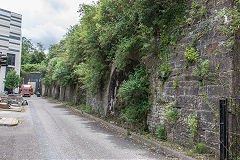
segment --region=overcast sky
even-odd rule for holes
[[[22,21],[22,35],[30,39],[35,43],[40,42],[44,45],[45,49],[49,47],[49,45],[58,43],[63,37],[67,31],[70,26],[79,23],[79,16],[78,12],[79,4],[92,4],[94,0],[1,0],[0,8],[4,9],[21,14],[23,18]]]

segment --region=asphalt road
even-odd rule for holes
[[[140,144],[130,141],[127,137],[122,137],[98,125],[94,122],[74,114],[74,113],[63,106],[52,102],[48,100],[37,97],[28,98],[29,106],[25,106],[25,112],[18,113],[16,112],[0,112],[0,117],[17,117],[22,121],[17,127],[10,127],[0,126],[0,160],[10,160],[33,159],[45,159],[43,160],[52,159],[165,159],[164,157],[156,153],[152,152],[146,147]]]

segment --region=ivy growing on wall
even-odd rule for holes
[[[199,127],[198,120],[198,114],[196,113],[192,113],[194,114],[189,114],[187,118],[185,120],[186,125],[189,127],[190,132],[189,137],[190,135],[190,142],[193,146],[194,144],[194,139],[196,136],[198,132]]]
[[[192,74],[192,75],[198,77],[200,82],[200,86],[205,86],[205,82],[208,77],[209,73],[209,61],[207,60],[202,60],[199,62],[199,66],[197,67],[196,65]]]
[[[177,111],[176,104],[175,102],[173,102],[169,103],[169,104],[165,106],[165,109],[163,114],[165,122],[171,126],[174,126],[177,122],[180,117],[180,113]]]
[[[216,12],[219,17],[219,21],[221,25],[221,26],[218,27],[219,31],[220,31],[225,34],[228,38],[227,42],[224,45],[227,49],[231,51],[235,41],[236,41],[237,36],[237,32],[238,34],[240,30],[240,21],[239,23],[240,15],[240,4],[239,0],[234,0],[234,5],[231,9],[226,7],[222,8],[220,11],[216,11]]]

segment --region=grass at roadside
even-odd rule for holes
[[[22,108],[21,112],[25,112],[25,108]]]

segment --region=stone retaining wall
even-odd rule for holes
[[[172,48],[175,53],[172,52],[170,58],[170,64],[172,71],[171,75],[162,87],[162,83],[158,77],[157,66],[152,65],[151,86],[152,94],[153,96],[152,107],[148,117],[148,125],[150,130],[155,131],[158,125],[165,124],[163,114],[167,103],[175,101],[177,109],[181,116],[177,123],[168,131],[169,139],[177,143],[185,145],[189,145],[190,137],[189,135],[190,131],[185,122],[189,114],[197,113],[198,117],[198,122],[199,128],[196,136],[195,143],[202,142],[206,144],[210,148],[218,152],[219,144],[219,100],[223,97],[237,97],[239,88],[239,75],[238,71],[239,65],[239,54],[236,53],[236,49],[231,51],[224,47],[224,45],[227,41],[227,37],[218,29],[219,25],[218,18],[219,18],[215,11],[223,7],[231,6],[231,1],[221,0],[217,3],[213,0],[209,0],[207,6],[207,18],[202,20],[202,22],[194,25],[187,35],[181,39],[177,45]],[[207,26],[209,31],[196,41],[196,48],[198,48],[200,52],[200,60],[208,60],[209,64],[209,74],[205,81],[205,85],[202,86],[198,77],[193,76],[193,71],[197,66],[199,70],[198,64],[193,64],[186,68],[185,50],[184,45],[189,45],[194,37],[198,37],[197,33],[203,29],[203,26]],[[178,87],[174,87],[174,83],[178,83]],[[166,104],[158,104],[163,100]]]
[[[239,86],[239,71],[240,65],[239,60],[239,45],[236,44],[235,50],[230,50],[223,45],[227,42],[228,38],[225,34],[219,31],[219,17],[216,13],[216,9],[218,11],[224,7],[231,7],[233,1],[229,0],[208,0],[206,6],[206,15],[199,23],[195,23],[191,26],[186,26],[186,33],[178,43],[174,46],[170,47],[170,60],[169,62],[172,72],[168,80],[163,84],[159,77],[158,64],[158,57],[152,55],[147,59],[139,60],[147,66],[152,69],[150,80],[151,84],[152,100],[151,99],[152,106],[148,116],[148,127],[154,134],[158,125],[165,124],[168,129],[168,139],[179,144],[189,146],[190,136],[189,137],[190,130],[185,121],[190,114],[197,113],[199,129],[195,138],[195,143],[202,142],[206,144],[208,148],[218,151],[219,145],[219,100],[223,97],[234,97],[238,96]],[[87,95],[87,103],[95,110],[103,109],[105,115],[114,112],[114,108],[118,107],[119,100],[118,102],[117,92],[122,81],[114,73],[114,66],[113,66],[108,80],[105,84],[104,90],[93,96]],[[193,76],[193,72],[195,68],[199,69],[199,63],[191,64],[186,68],[186,63],[185,54],[186,50],[183,46],[188,46],[192,43],[194,38],[196,39],[196,48],[199,49],[201,61],[208,60],[209,66],[209,75],[205,80],[205,84],[201,86],[199,77]],[[163,114],[165,110],[165,106],[171,102],[176,102],[176,106],[177,110],[180,114],[180,118],[174,126],[167,126]],[[159,104],[160,99],[166,103],[164,104]],[[174,87],[174,83],[178,83],[177,87]],[[199,4],[205,1],[198,0]],[[111,90],[115,92],[111,95]],[[191,5],[189,1],[189,6]]]
[[[43,96],[54,97],[52,98],[58,99],[62,101],[66,101],[71,102],[75,105],[77,105],[85,103],[86,100],[85,95],[85,91],[78,86],[80,85],[73,85],[75,86],[60,87],[58,86],[45,88],[45,92],[43,92]]]

